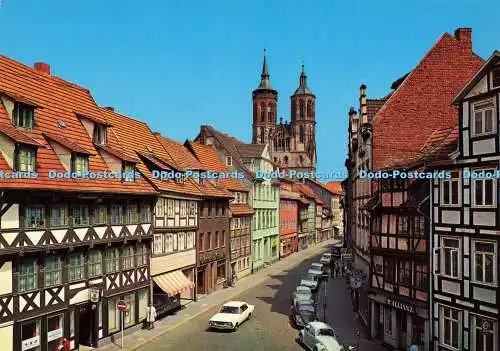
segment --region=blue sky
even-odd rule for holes
[[[268,1],[262,0],[244,1],[98,0],[2,0],[0,8],[1,53],[29,65],[39,60],[49,63],[54,74],[90,89],[98,103],[147,122],[152,129],[178,141],[196,137],[200,124],[210,124],[245,141],[251,139],[251,92],[258,84],[262,61],[263,48],[267,48],[272,85],[279,91],[278,115],[288,120],[290,111],[289,97],[298,85],[301,58],[305,61],[310,87],[316,95],[318,171],[343,171],[346,152],[347,110],[357,103],[360,83],[367,84],[369,97],[380,97],[387,93],[392,82],[410,70],[445,31],[452,33],[457,27],[472,27],[474,51],[485,59],[500,46],[500,1],[457,0],[375,1],[364,0]]]

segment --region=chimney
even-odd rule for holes
[[[50,76],[50,65],[46,63],[42,62],[37,62],[35,63],[34,64],[34,69],[39,72],[49,74]]]
[[[159,132],[153,132],[154,135],[160,137],[161,137],[161,133]]]
[[[468,51],[472,51],[472,29],[470,28],[458,28],[455,32],[455,38],[464,45],[464,46]]]
[[[115,112],[113,111],[115,111],[114,107],[108,106],[104,108],[108,110]]]
[[[368,123],[367,110],[366,91],[366,85],[362,84],[360,87],[360,104],[361,124],[365,124]]]

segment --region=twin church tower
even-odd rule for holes
[[[283,122],[283,117],[277,125],[277,108],[278,92],[272,88],[265,50],[260,84],[252,93],[253,105],[253,125],[252,144],[268,144],[272,160],[282,169],[302,171],[316,171],[315,110],[315,96],[307,85],[307,77],[304,71],[304,64],[300,77],[299,86],[291,97],[291,122]]]

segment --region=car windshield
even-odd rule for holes
[[[312,305],[302,304],[300,306],[299,304],[298,310],[302,313],[307,314],[311,314],[315,312],[315,310],[313,306]]]
[[[298,294],[296,296],[297,301],[298,300],[310,300],[310,295]]]
[[[230,306],[223,306],[221,310],[220,309],[220,313],[234,314],[238,314],[239,313],[239,309],[238,307]]]
[[[318,331],[318,335],[329,336],[335,337],[335,334],[333,329],[323,328]]]
[[[299,286],[298,288],[297,286],[296,292],[299,294],[310,294],[310,289],[307,287],[303,286]]]
[[[314,269],[320,270],[322,267],[322,265],[320,264],[313,264],[312,263],[311,268]]]
[[[316,279],[314,275],[309,275],[309,276],[304,279],[306,280],[313,281],[317,280]]]

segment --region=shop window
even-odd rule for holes
[[[91,277],[101,276],[102,274],[102,254],[100,250],[92,250],[89,252],[88,261],[88,276]]]
[[[55,286],[61,284],[62,280],[62,276],[61,261],[59,257],[49,257],[45,259],[44,276],[45,287]]]
[[[41,351],[40,342],[40,320],[29,322],[22,324],[21,329],[21,349],[24,351]]]
[[[63,314],[55,316],[49,317],[47,319],[47,349],[50,351],[57,351],[61,341],[63,337]]]
[[[108,298],[108,333],[117,332],[120,328],[120,313],[117,308],[116,306],[117,302],[117,298]]]
[[[217,281],[220,281],[225,279],[226,277],[226,273],[225,275],[226,270],[225,267],[225,263],[224,261],[222,262],[217,264]]]
[[[138,305],[139,311],[138,309],[139,322],[145,319],[147,314],[148,300],[148,289],[142,289],[138,291]]]
[[[385,307],[384,315],[385,319],[385,333],[391,335],[393,334],[392,321],[392,312],[391,308],[387,307]]]
[[[124,300],[127,307],[127,309],[125,313],[124,314],[124,324],[126,328],[135,324],[135,294],[124,295]]]
[[[81,253],[70,254],[69,259],[68,270],[69,282],[73,281],[80,280],[84,278],[84,258],[82,253]]]

